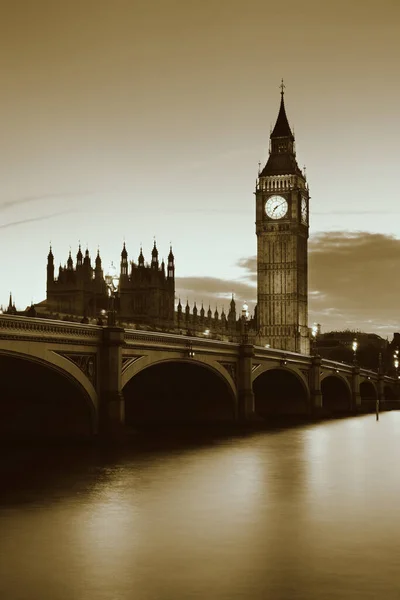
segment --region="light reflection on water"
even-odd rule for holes
[[[204,599],[241,599],[400,598],[400,575],[398,571],[398,551],[400,535],[400,478],[398,464],[400,437],[400,413],[384,413],[377,424],[373,415],[233,438],[179,448],[166,448],[151,452],[132,449],[87,452],[82,456],[65,451],[51,457],[50,463],[34,478],[38,464],[25,471],[22,459],[15,460],[15,474],[0,502],[0,597],[9,600],[38,598],[103,600]]]

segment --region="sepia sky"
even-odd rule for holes
[[[256,248],[253,194],[259,161],[266,163],[270,128],[277,118],[281,77],[285,80],[287,116],[295,131],[299,167],[306,165],[311,197],[310,257],[310,322],[320,321],[323,332],[336,327],[374,331],[384,336],[400,330],[400,248],[399,135],[400,78],[398,73],[400,4],[397,0],[278,1],[260,0],[78,0],[2,1],[0,24],[0,175],[0,303],[6,304],[12,290],[18,309],[45,298],[46,258],[51,240],[56,264],[65,264],[70,246],[75,259],[79,240],[94,256],[99,245],[105,270],[111,261],[118,263],[124,238],[130,259],[137,259],[141,242],[147,260],[155,237],[162,259],[172,242],[176,260],[177,296],[227,309],[231,293],[254,304],[255,296],[254,259]]]

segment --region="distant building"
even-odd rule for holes
[[[141,249],[137,263],[128,260],[128,254],[124,242],[121,257],[118,294],[115,299],[115,309],[121,321],[134,322],[155,326],[171,324],[174,320],[175,278],[174,256],[171,247],[166,271],[164,261],[159,265],[157,248],[155,241],[150,264],[146,264]],[[47,288],[46,301],[39,306],[47,312],[79,316],[87,318],[98,318],[102,311],[107,311],[110,307],[110,294],[103,271],[101,258],[98,250],[94,268],[87,248],[84,257],[79,245],[75,266],[70,252],[64,268],[60,263],[57,278],[54,272],[54,258],[51,247],[48,255],[47,268]]]
[[[361,366],[376,370],[380,365],[387,370],[390,366],[390,359],[388,355],[388,341],[376,334],[372,333],[367,333],[356,331],[346,330],[344,331],[333,331],[320,334],[316,339],[315,351],[321,356],[326,359],[348,363],[355,361]],[[355,352],[353,345],[354,340],[357,343]]]
[[[236,304],[233,296],[227,315],[223,309],[219,316],[217,308],[213,314],[209,305],[207,313],[202,305],[199,311],[196,304],[191,308],[187,302],[184,310],[180,300],[175,311],[175,261],[171,246],[166,265],[163,260],[159,263],[157,246],[154,241],[150,264],[147,265],[141,248],[137,262],[129,261],[125,242],[121,253],[120,270],[118,278],[118,286],[113,303],[118,323],[134,327],[175,331],[189,335],[227,339],[235,339],[245,333],[242,317],[236,314]],[[47,289],[46,300],[29,309],[24,313],[33,316],[33,309],[38,316],[79,320],[90,323],[93,319],[100,323],[104,321],[105,313],[111,309],[110,291],[102,267],[101,257],[98,250],[93,269],[88,249],[83,255],[79,245],[75,266],[70,251],[66,264],[58,269],[58,277],[54,277],[54,256],[50,247],[47,262]],[[254,325],[250,319],[246,324],[246,331]]]

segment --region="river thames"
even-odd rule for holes
[[[1,471],[3,483],[0,504],[0,597],[9,600],[73,600],[274,599],[389,599],[400,598],[399,544],[400,536],[400,412],[382,413],[379,422],[371,415],[229,437],[206,436],[190,442],[169,437],[115,448],[85,447],[35,450],[2,448]]]

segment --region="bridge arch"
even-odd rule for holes
[[[390,407],[390,404],[398,399],[398,397],[393,386],[389,384],[385,384],[384,387],[384,395],[385,403],[386,401],[388,407]]]
[[[78,366],[67,359],[51,351],[44,353],[40,356],[12,350],[0,350],[0,379],[2,391],[0,401],[0,431],[6,436],[39,436],[54,437],[74,435],[90,435],[97,432],[97,414],[98,400],[96,390]]]
[[[255,372],[253,379],[253,387],[255,406],[255,412],[260,416],[267,419],[272,417],[285,416],[304,416],[310,413],[311,408],[309,388],[303,375],[297,368],[293,367],[271,365],[267,365],[262,369]]]
[[[322,405],[325,411],[329,413],[347,413],[351,411],[352,407],[352,392],[350,384],[346,377],[339,373],[328,373],[323,374],[321,378],[321,383]]]
[[[367,411],[371,411],[375,410],[376,402],[378,398],[378,394],[376,386],[374,382],[367,378],[360,382],[360,388],[361,406],[363,410]]]
[[[179,357],[157,358],[149,355],[133,361],[122,373],[122,388],[125,401],[125,417],[127,425],[154,423],[159,424],[214,422],[226,422],[235,420],[237,416],[237,395],[235,382],[226,369],[216,362]]]

